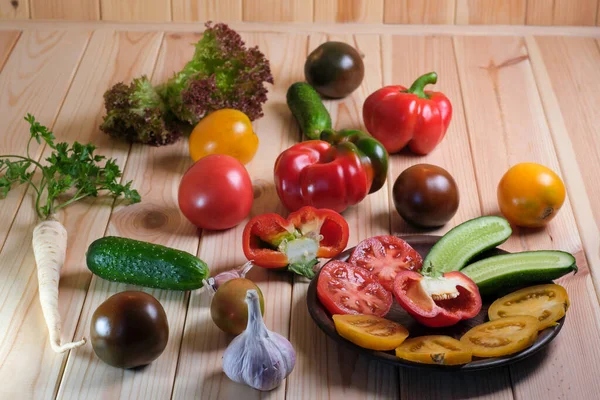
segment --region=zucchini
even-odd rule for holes
[[[493,256],[480,260],[465,267],[461,271],[477,284],[482,295],[498,294],[506,290],[537,283],[545,283],[561,277],[571,272],[578,272],[575,257],[568,252],[545,250],[543,251],[529,251]]]
[[[479,254],[504,242],[511,236],[512,230],[508,221],[502,217],[494,216],[485,216],[469,220],[455,227],[449,231],[433,246],[423,262],[423,272],[427,274],[438,273],[443,273],[460,270],[472,259]]]
[[[137,285],[145,287],[174,290],[190,290],[197,289],[203,286],[203,279],[207,279],[209,275],[209,270],[205,262],[189,253],[164,246],[127,238],[109,236],[98,239],[90,244],[86,254],[86,260],[89,271],[106,280]]]

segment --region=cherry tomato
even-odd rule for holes
[[[210,155],[202,158],[190,167],[181,180],[179,188],[178,200],[180,209],[187,219],[200,228],[212,230],[222,230],[236,226],[249,215],[253,201],[253,192],[252,183],[248,173],[242,164],[233,157],[225,155]]]
[[[222,331],[232,334],[237,335],[241,333],[246,329],[248,321],[248,306],[245,299],[248,290],[256,290],[258,294],[262,314],[264,315],[264,302],[263,295],[259,287],[249,279],[243,278],[235,278],[226,282],[220,286],[212,299],[210,310],[213,321]]]
[[[409,333],[407,329],[398,323],[379,317],[371,315],[336,315],[332,316],[338,334],[353,343],[361,347],[374,350],[383,351],[393,350],[397,347],[408,337]]]
[[[382,317],[388,313],[393,301],[392,294],[383,287],[370,272],[365,269],[340,261],[329,261],[322,269],[319,275],[317,285],[317,295],[320,301],[331,314],[368,314]]]
[[[405,341],[396,349],[396,356],[406,360],[419,363],[445,365],[459,365],[471,362],[472,358],[472,352],[467,346],[452,337],[440,335],[431,335],[412,338]]]
[[[564,184],[558,175],[550,169],[542,165],[534,163],[520,163],[510,168],[500,180],[497,191],[497,196],[500,209],[505,218],[515,225],[525,227],[542,227],[554,218],[562,206],[565,200],[566,193]]]
[[[354,249],[348,261],[349,263],[368,270],[373,274],[386,290],[392,291],[395,277],[397,273],[403,270],[410,270],[419,271],[423,263],[422,257],[405,241],[395,236],[388,235],[374,237],[361,241]]]
[[[461,337],[460,342],[471,349],[475,357],[497,357],[516,353],[529,347],[534,343],[537,338],[539,325],[537,318],[530,316],[511,316],[487,322],[472,328]]]
[[[565,315],[570,303],[568,295],[564,287],[556,284],[544,284],[525,288],[514,292],[494,301],[488,310],[489,320],[495,320],[509,316],[524,315],[529,315],[538,318],[539,324],[539,331],[552,326]]]
[[[233,109],[222,109],[213,112],[204,117],[194,128],[189,138],[189,149],[191,157],[194,161],[211,154],[224,154],[234,157],[242,163],[246,164],[251,161],[257,150],[259,142],[258,136],[254,132],[250,119],[243,112]]]
[[[438,227],[446,224],[457,212],[459,205],[459,194],[457,184],[451,175],[441,167],[429,164],[418,164],[404,170],[395,181],[393,188],[393,199],[396,210],[404,220],[415,226],[422,227]]]

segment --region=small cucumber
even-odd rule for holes
[[[551,281],[572,272],[577,272],[578,268],[574,257],[570,253],[559,251],[527,251],[525,252],[515,253],[492,256],[478,261],[465,267],[461,272],[468,276],[477,284],[482,295],[499,294],[507,289],[523,287],[530,284],[541,283]]]
[[[202,280],[208,278],[209,272],[206,263],[190,253],[151,243],[126,238],[109,236],[98,239],[91,243],[86,254],[87,265],[91,272],[106,280],[137,285],[146,287],[173,290],[190,290],[197,289],[203,286]]]
[[[298,123],[303,134],[310,139],[319,139],[320,135],[323,130],[332,128],[332,123],[330,115],[321,100],[320,96],[312,86],[307,83],[301,82],[296,82],[290,86],[287,92],[286,98],[288,106]]]
[[[513,232],[508,221],[502,217],[494,216],[485,216],[469,220],[455,227],[446,233],[431,249],[424,260],[423,269],[423,273],[443,273],[460,270],[472,259],[483,251],[493,248],[506,241]]]

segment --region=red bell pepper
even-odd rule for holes
[[[274,171],[276,187],[279,197],[286,208],[293,211],[305,206],[310,206],[329,209],[341,212],[351,205],[357,204],[366,197],[370,190],[373,179],[373,169],[367,165],[363,165],[361,153],[352,142],[343,142],[334,146],[327,142],[319,140],[312,140],[299,143],[282,152],[276,161]]]
[[[399,85],[383,87],[370,95],[365,101],[363,107],[363,118],[367,129],[370,134],[382,143],[389,153],[395,153],[408,145],[411,151],[421,155],[428,154],[441,142],[445,135],[452,116],[452,106],[450,101],[442,92],[424,91],[425,85],[437,83],[437,75],[434,71],[418,78],[409,89]]]
[[[407,270],[397,273],[394,283],[393,292],[396,299],[401,306],[420,323],[429,327],[445,327],[454,325],[461,320],[472,318],[480,312],[482,305],[481,297],[477,286],[472,280],[462,273],[457,271],[449,272],[437,277],[424,276],[417,272]]]
[[[303,276],[310,278],[314,277],[313,267],[318,263],[317,258],[329,258],[337,256],[345,249],[349,238],[349,226],[343,217],[335,211],[327,209],[318,209],[308,206],[290,214],[287,220],[275,213],[264,214],[252,218],[245,227],[243,234],[243,250],[247,259],[260,267],[269,268],[284,268]]]

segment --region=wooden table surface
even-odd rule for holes
[[[333,343],[317,327],[306,310],[307,280],[256,268],[248,275],[264,290],[267,327],[289,337],[297,352],[297,366],[284,384],[270,393],[261,393],[230,381],[221,371],[221,356],[230,339],[211,322],[208,297],[196,293],[149,290],[166,308],[170,326],[169,344],[161,357],[145,368],[136,371],[113,368],[98,360],[89,344],[65,354],[56,354],[50,348],[38,298],[36,272],[31,245],[32,228],[36,223],[29,190],[22,186],[0,203],[0,399],[60,399],[116,398],[156,399],[221,398],[323,399],[378,398],[597,399],[600,392],[600,305],[598,300],[600,271],[600,123],[600,28],[475,27],[354,25],[234,24],[248,45],[258,45],[270,61],[276,84],[270,88],[264,117],[253,124],[260,138],[259,152],[247,168],[254,182],[255,198],[251,216],[274,211],[285,213],[273,186],[273,162],[278,154],[301,138],[284,100],[288,85],[303,78],[303,65],[308,52],[326,40],[342,40],[357,46],[365,56],[366,75],[361,87],[344,100],[326,102],[336,128],[361,128],[362,101],[372,92],[386,84],[410,84],[416,76],[434,69],[440,76],[435,88],[449,95],[455,110],[447,137],[429,156],[393,155],[387,186],[343,213],[351,228],[350,246],[367,237],[387,233],[416,233],[397,214],[390,199],[390,184],[408,166],[426,161],[446,168],[458,182],[461,198],[460,208],[450,224],[432,233],[440,234],[468,218],[497,213],[496,186],[503,173],[513,164],[527,160],[544,164],[562,176],[568,188],[567,202],[545,230],[517,230],[502,247],[510,251],[558,249],[575,254],[580,272],[561,279],[573,302],[563,329],[547,350],[511,367],[469,374],[426,372],[395,368],[365,359]],[[5,22],[0,27],[0,153],[22,153],[29,136],[24,116],[28,111],[53,130],[60,141],[95,142],[100,153],[117,158],[126,180],[133,180],[144,201],[126,208],[101,199],[69,207],[59,217],[70,233],[67,260],[60,279],[60,313],[63,320],[63,340],[89,335],[90,316],[99,304],[113,294],[130,287],[93,277],[84,264],[88,243],[104,235],[118,235],[162,244],[195,253],[209,264],[212,275],[245,262],[240,240],[244,224],[223,232],[200,232],[181,215],[176,202],[179,179],[191,163],[185,139],[168,147],[131,146],[111,139],[97,128],[104,114],[102,93],[114,83],[146,74],[155,82],[164,81],[190,58],[201,24],[124,25],[95,23]],[[49,150],[38,146],[32,152],[42,158]]]

